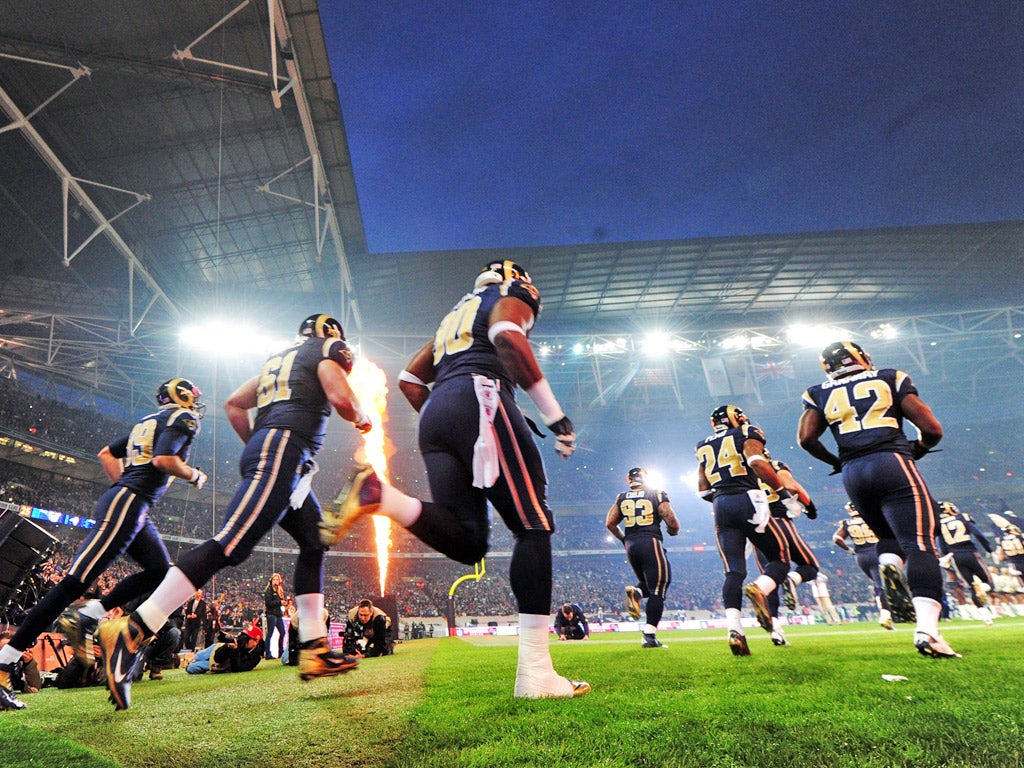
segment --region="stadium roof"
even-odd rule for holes
[[[1023,221],[674,241],[398,254],[368,254],[345,132],[315,0],[241,1],[231,7],[195,0],[155,3],[40,0],[4,9],[0,30],[0,367],[41,371],[70,383],[149,393],[154,379],[165,377],[167,360],[182,361],[178,329],[210,315],[247,316],[282,331],[313,310],[338,313],[349,332],[376,353],[401,359],[424,340],[485,260],[509,257],[527,266],[543,294],[544,316],[539,335],[639,334],[656,327],[692,340],[698,353],[713,353],[711,336],[742,327],[771,335],[785,323],[815,318],[846,321],[1004,311],[932,322],[960,335],[982,327],[992,338],[986,347],[1021,363],[1019,342],[1008,341],[1021,325]]]

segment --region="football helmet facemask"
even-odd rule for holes
[[[182,378],[173,378],[161,384],[156,393],[157,404],[161,406],[174,405],[195,412],[200,419],[204,416],[206,404],[199,401],[202,394],[198,387],[189,380]]]
[[[634,467],[629,470],[627,474],[627,481],[630,488],[634,489],[644,486],[646,479],[646,470],[641,467]]]
[[[513,280],[517,280],[532,284],[532,280],[525,268],[510,260],[491,262],[484,266],[474,282],[474,289],[478,289],[491,284],[498,284]]]
[[[838,341],[828,345],[821,353],[820,362],[829,379],[835,380],[859,372],[873,369],[871,358],[865,350],[853,341]]]
[[[748,419],[744,412],[738,407],[733,405],[721,405],[712,412],[710,422],[715,432],[717,433],[749,423]]]
[[[314,314],[303,320],[298,329],[298,336],[308,338],[312,337],[321,338],[336,338],[344,340],[344,333],[341,323],[330,315],[324,314]]]

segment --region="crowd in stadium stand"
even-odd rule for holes
[[[589,617],[613,619],[623,614],[623,586],[633,580],[620,544],[609,542],[603,516],[622,478],[603,478],[597,485],[588,473],[554,467],[551,496],[558,528],[554,538],[555,604],[569,601],[581,604]],[[999,463],[1016,456],[1009,443],[1016,430],[986,428],[982,423],[974,428],[952,427],[956,446],[933,459],[939,470],[928,475],[938,496],[952,499],[977,517],[1019,502],[1022,488],[1013,471]],[[57,446],[89,462],[105,443],[126,431],[131,422],[107,417],[23,390],[16,382],[0,379],[0,434],[43,447]],[[714,548],[707,507],[698,505],[695,514],[680,514],[684,534],[666,541],[674,574],[666,603],[666,618],[721,613],[721,562]],[[405,531],[392,532],[393,550],[385,591],[396,597],[400,617],[444,617],[451,584],[471,570],[436,556]],[[0,458],[0,500],[89,517],[104,487],[98,467],[93,480],[69,478],[66,465],[56,459],[42,469],[18,463],[16,450]],[[841,485],[831,477],[823,487],[810,490],[829,512],[813,524],[800,522],[805,537],[819,555],[835,605],[871,606],[870,585],[849,555],[831,546],[831,534],[841,513]],[[271,572],[283,572],[288,588],[293,554],[287,551],[268,552],[261,548],[242,566],[223,570],[206,590],[238,627],[261,612],[264,587]],[[325,594],[329,610],[338,617],[361,598],[379,594],[379,574],[369,525],[327,556]],[[492,547],[483,579],[461,582],[455,594],[456,614],[461,617],[510,617],[516,612],[507,574],[511,537],[499,520],[493,528]],[[192,494],[180,499],[169,493],[154,510],[154,518],[172,556],[211,534],[219,522],[211,495]],[[47,567],[50,577],[58,578],[87,531],[82,529],[39,522],[64,544]],[[349,465],[326,454],[314,487],[326,501],[342,483]],[[121,560],[101,580],[96,588],[104,591],[134,567]],[[414,450],[395,463],[399,473],[416,479],[418,457]],[[235,478],[227,461],[223,486],[233,489]],[[264,546],[291,546],[289,537],[262,542]],[[814,606],[807,587],[805,605]],[[999,439],[1007,442],[1006,451],[1000,451]]]

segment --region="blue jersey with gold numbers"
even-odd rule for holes
[[[662,519],[658,512],[658,508],[661,503],[669,501],[667,493],[656,489],[641,488],[618,494],[616,501],[619,511],[622,516],[624,535],[627,540],[633,538],[655,538],[663,541],[662,528]]]
[[[760,428],[750,423],[739,426],[707,437],[696,446],[696,455],[714,492],[713,498],[722,495],[733,495],[760,488],[758,477],[748,465],[743,453],[743,446],[748,439],[754,439],[766,445],[766,437]]]
[[[475,373],[501,380],[503,389],[510,392],[514,391],[514,383],[507,375],[488,336],[490,314],[495,304],[504,297],[511,296],[526,302],[532,308],[534,320],[539,313],[541,305],[538,291],[532,284],[517,280],[487,285],[464,296],[441,322],[435,336],[433,346],[433,359],[436,385],[457,376]]]
[[[319,382],[317,368],[322,360],[332,360],[348,372],[352,370],[353,356],[347,345],[342,339],[310,337],[269,358],[264,364],[260,377],[257,394],[257,414],[254,424],[254,431],[271,428],[287,429],[307,444],[313,455],[322,447],[331,406]]]
[[[912,457],[911,445],[903,431],[903,414],[900,404],[905,396],[918,393],[908,374],[894,369],[864,371],[838,380],[829,380],[811,387],[803,393],[802,400],[804,409],[816,409],[825,417],[837,445],[840,462],[874,453],[889,452]]]
[[[840,522],[837,532],[833,535],[835,539],[841,539],[850,538],[854,546],[854,550],[858,552],[873,547],[879,542],[875,533],[859,515],[852,516]]]
[[[199,420],[195,412],[175,406],[162,409],[139,420],[128,435],[108,446],[112,456],[121,460],[124,468],[121,477],[113,484],[132,490],[151,504],[156,503],[165,492],[173,477],[157,469],[152,463],[153,457],[177,455],[186,462],[193,439],[200,431]]]

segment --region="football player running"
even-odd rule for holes
[[[143,648],[167,620],[168,616],[224,567],[243,563],[260,540],[278,523],[298,544],[294,575],[295,601],[298,609],[299,673],[303,680],[340,674],[357,666],[358,659],[331,650],[322,618],[324,605],[322,568],[325,551],[317,536],[321,507],[308,486],[316,464],[312,460],[321,448],[332,409],[363,433],[373,426],[347,382],[353,359],[339,322],[327,314],[315,314],[301,322],[295,344],[269,357],[260,372],[231,393],[224,407],[231,426],[245,444],[238,464],[242,479],[226,509],[223,525],[213,537],[182,555],[150,597],[130,615],[102,624],[98,632],[112,702],[118,710],[130,707],[131,671]]]
[[[916,464],[942,439],[942,426],[920,396],[909,375],[896,369],[875,369],[868,354],[853,341],[839,341],[826,346],[819,359],[828,379],[807,389],[802,396],[803,410],[796,435],[800,445],[813,456],[841,472],[846,493],[877,536],[880,573],[892,613],[901,619],[916,622],[913,644],[920,654],[937,658],[959,658],[937,629],[943,594],[943,582],[935,545],[936,506]],[[838,447],[838,457],[819,440],[830,429]],[[917,428],[920,437],[911,442],[902,431],[905,418]],[[903,596],[907,588],[913,597],[909,604]],[[906,573],[904,577],[901,553],[905,553]]]
[[[978,527],[969,514],[960,511],[954,503],[949,501],[941,501],[940,505],[939,534],[937,538],[940,552],[952,559],[960,576],[971,590],[972,601],[984,623],[988,625],[993,625],[994,613],[989,604],[988,593],[992,591],[993,583],[992,577],[974,542],[975,538],[989,554],[993,552],[994,546]]]
[[[797,585],[811,582],[816,594],[823,583],[816,581],[819,576],[819,563],[813,552],[798,532],[793,521],[797,515],[792,512],[770,485],[760,481],[760,486],[766,495],[772,515],[777,521],[787,540],[791,561],[796,565],[779,587],[768,595],[768,605],[772,621],[771,639],[775,646],[789,645],[779,619],[780,591],[787,609],[795,610],[797,606]],[[816,519],[817,510],[806,491],[794,477],[788,465],[774,458],[765,450],[765,457],[769,460],[783,487],[798,498],[805,499],[807,519]],[[758,549],[754,552],[761,571],[767,565],[768,557]]]
[[[12,640],[0,650],[0,709],[20,709],[26,706],[15,697],[10,687],[10,674],[24,651],[33,647],[39,634],[46,631],[60,615],[59,627],[73,647],[76,658],[88,669],[95,661],[94,632],[105,613],[153,590],[171,567],[169,554],[147,511],[163,496],[174,477],[182,478],[200,490],[205,485],[207,474],[186,463],[193,443],[200,430],[200,420],[205,409],[199,388],[186,378],[173,378],[161,384],[156,393],[157,411],[140,419],[128,434],[103,448],[97,456],[112,484],[96,503],[95,516],[97,523],[80,546],[64,578],[42,598],[24,618]],[[84,594],[87,589],[121,554],[126,554],[143,568],[124,579],[107,594],[61,616],[61,612]]]
[[[606,514],[606,527],[616,538],[624,543],[628,561],[637,578],[637,585],[626,586],[627,612],[632,619],[639,620],[642,600],[646,598],[646,623],[642,629],[642,648],[666,648],[657,638],[656,631],[664,610],[664,603],[671,580],[671,568],[663,546],[662,523],[670,536],[679,534],[680,525],[673,511],[667,494],[661,490],[650,488],[646,485],[646,469],[634,466],[626,475],[630,491],[619,494]],[[618,526],[622,523],[624,530]]]
[[[728,628],[728,643],[733,654],[739,656],[751,655],[741,622],[742,595],[746,595],[753,605],[760,626],[770,634],[773,628],[767,598],[786,578],[789,568],[790,556],[788,542],[777,519],[772,516],[765,493],[758,483],[762,481],[772,488],[793,517],[801,515],[809,498],[801,498],[786,489],[765,453],[766,437],[760,428],[750,423],[745,413],[735,405],[723,405],[713,411],[710,418],[713,433],[696,446],[699,495],[713,505],[716,539],[725,570],[723,596]],[[766,560],[761,574],[745,588],[747,541],[766,555]]]
[[[892,615],[888,608],[888,602],[882,585],[879,569],[877,548],[878,538],[860,515],[855,506],[849,501],[844,505],[849,517],[841,521],[833,537],[833,542],[843,550],[853,553],[859,568],[871,580],[879,613],[879,623],[886,630],[894,630]],[[848,537],[853,543],[852,551],[846,540]],[[907,594],[906,599],[911,599]]]
[[[553,516],[546,499],[547,480],[544,465],[527,420],[515,401],[516,387],[524,389],[536,406],[544,423],[555,437],[555,450],[565,459],[575,451],[575,432],[538,365],[528,338],[540,311],[540,295],[524,268],[508,260],[488,263],[477,276],[473,290],[464,296],[441,322],[434,338],[415,353],[399,377],[400,390],[419,414],[419,441],[433,501],[427,502],[407,496],[382,480],[369,465],[356,465],[337,514],[325,518],[321,533],[325,545],[335,544],[361,516],[383,514],[441,553],[468,566],[477,562],[487,553],[490,522],[487,507],[489,500],[515,537],[509,576],[519,612],[520,630],[514,697],[573,697],[591,691],[587,682],[569,680],[554,671],[549,653],[548,629],[551,612]]]

